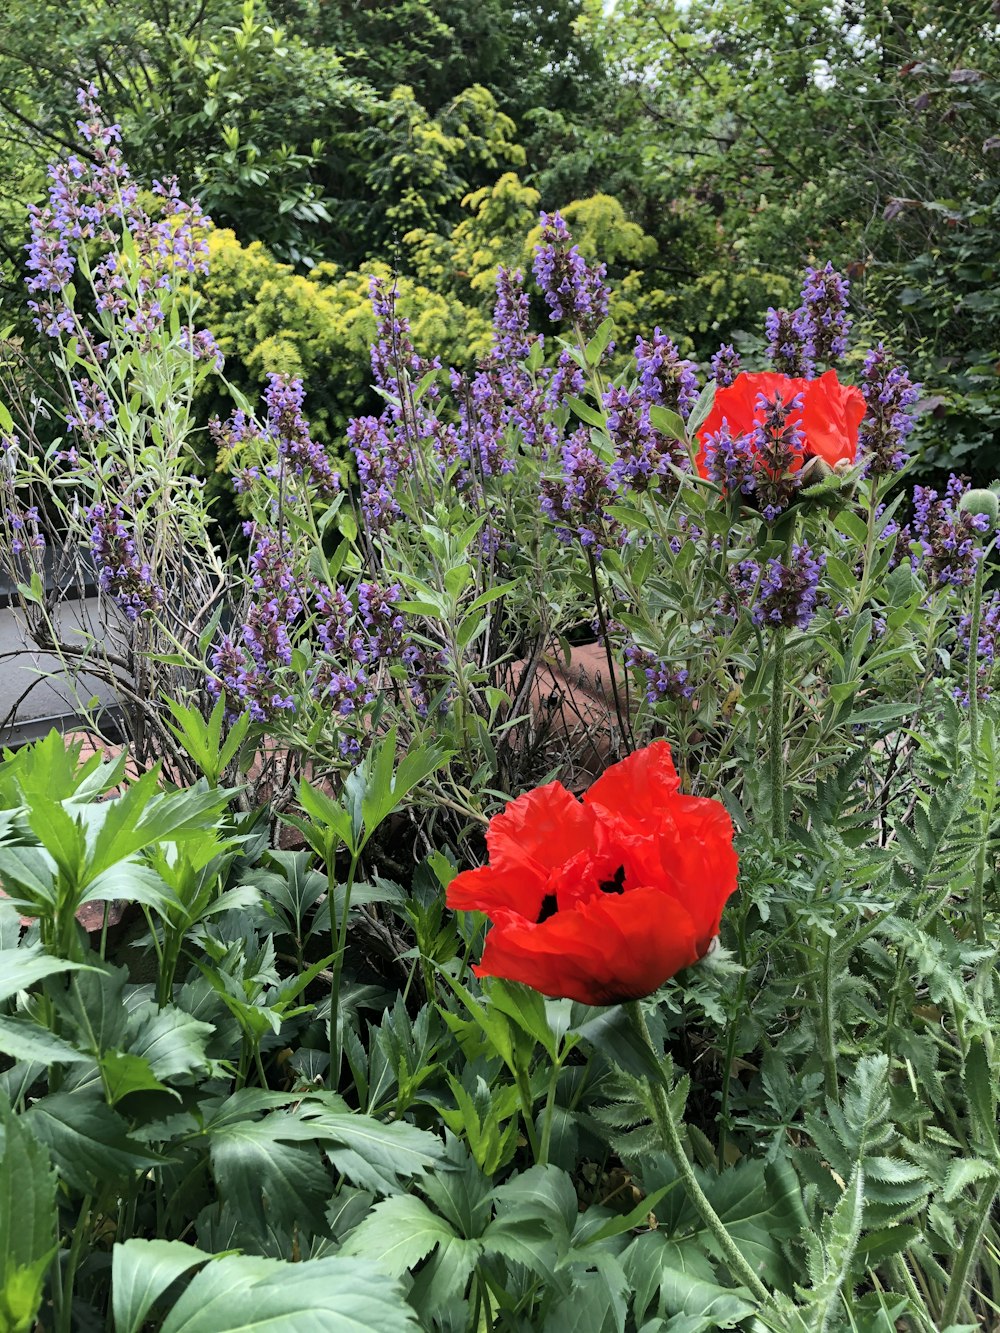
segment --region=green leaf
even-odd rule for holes
[[[337,1256],[291,1264],[249,1256],[232,1256],[212,1261],[197,1274],[165,1320],[160,1333],[299,1333],[417,1333],[418,1325],[413,1311],[405,1302],[401,1287],[372,1264]]]
[[[153,1003],[130,1012],[128,1027],[128,1051],[145,1059],[158,1079],[165,1080],[202,1073],[210,1065],[204,1049],[215,1030],[213,1025],[197,1020],[176,1006],[158,1011]]]
[[[651,406],[650,411],[650,422],[659,432],[679,441],[685,441],[686,437],[685,425],[681,417],[676,412],[661,406]]]
[[[559,1044],[548,1023],[544,999],[539,992],[525,985],[498,980],[491,982],[485,998],[491,1008],[498,1010],[514,1021],[521,1031],[542,1045],[551,1059],[556,1060]]]
[[[381,1193],[393,1193],[401,1189],[404,1181],[420,1175],[442,1161],[442,1145],[437,1135],[400,1120],[385,1124],[369,1116],[344,1110],[313,1109],[325,1099],[320,1095],[306,1102],[301,1109],[301,1132],[323,1143],[327,1155],[357,1183]]]
[[[0,950],[0,1004],[20,991],[28,989],[36,982],[52,975],[80,968],[84,965],[48,956],[40,944]]]
[[[114,1105],[134,1091],[169,1091],[155,1076],[147,1060],[130,1052],[111,1050],[100,1056],[99,1063],[109,1104]],[[171,1094],[180,1098],[176,1092]]]
[[[91,1057],[78,1051],[37,1023],[27,1019],[0,1017],[0,1053],[17,1061],[33,1061],[45,1065],[57,1063],[89,1063]]]
[[[568,405],[575,415],[587,424],[603,430],[606,425],[605,416],[591,407],[581,399],[571,396],[566,399]]]
[[[112,1297],[115,1333],[139,1333],[153,1305],[172,1283],[193,1267],[211,1259],[211,1255],[180,1241],[133,1239],[114,1245],[112,1261]]]
[[[211,1166],[222,1199],[230,1204],[235,1214],[255,1226],[258,1234],[265,1235],[269,1224],[291,1230],[298,1225],[313,1234],[326,1234],[325,1209],[335,1189],[314,1143],[293,1141],[303,1138],[300,1120],[286,1113],[277,1112],[260,1120],[245,1119],[211,1131]]]
[[[615,332],[615,320],[609,315],[603,321],[584,349],[585,358],[588,366],[593,367],[597,366]]]
[[[980,1133],[993,1150],[994,1155],[1000,1159],[1000,1146],[997,1135],[997,1088],[984,1043],[980,1037],[972,1038],[965,1061],[965,1085],[974,1119]]]
[[[146,1146],[129,1138],[125,1121],[105,1103],[100,1093],[90,1088],[73,1092],[51,1094],[33,1103],[25,1114],[25,1119],[35,1136],[47,1145],[60,1173],[72,1187],[82,1192],[92,1192],[98,1182],[105,1184],[122,1179],[132,1172],[159,1165],[166,1159]]]
[[[420,1262],[439,1244],[455,1237],[456,1233],[449,1223],[431,1211],[423,1201],[411,1194],[401,1194],[379,1202],[347,1239],[340,1252],[345,1255],[369,1258],[393,1277],[399,1276]]]
[[[0,1327],[7,1333],[30,1333],[41,1303],[45,1273],[56,1251],[57,1220],[56,1197],[58,1180],[45,1147],[34,1137],[0,1097],[0,1130],[2,1134],[2,1152],[0,1156]]]

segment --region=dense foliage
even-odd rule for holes
[[[0,404],[0,548],[32,646],[57,658],[86,701],[95,681],[117,694],[130,759],[90,757],[55,733],[0,763],[0,1323],[12,1330],[346,1330],[834,1333],[957,1332],[987,1325],[1000,1304],[997,995],[1000,758],[995,697],[1000,596],[991,586],[1000,500],[995,489],[911,484],[919,390],[898,358],[851,319],[849,283],[828,263],[783,286],[751,340],[718,348],[705,371],[653,321],[632,337],[660,298],[631,265],[651,256],[650,237],[607,195],[524,220],[537,199],[512,175],[476,193],[464,223],[419,237],[435,282],[316,268],[307,276],[209,222],[169,179],[144,188],[89,84],[78,93],[79,149],[52,166],[47,202],[30,213],[29,308],[49,387]],[[372,390],[318,386],[329,442],[311,428],[300,370],[322,366],[312,339],[274,312],[289,292],[295,309],[368,353]],[[199,464],[211,451],[244,540],[230,549],[213,520]],[[458,282],[493,307],[465,339],[452,337]],[[599,690],[566,672],[586,638],[604,659]],[[517,221],[496,245],[475,223],[509,205]],[[258,327],[226,325],[240,281]],[[91,587],[97,612],[82,634],[74,593]],[[247,371],[267,374],[260,407],[238,387]]]
[[[998,17],[995,4],[781,4],[770,0],[542,1],[529,5],[411,0],[390,5],[249,0],[52,4],[15,0],[0,19],[0,228],[7,292],[4,318],[30,339],[19,296],[26,204],[42,197],[47,157],[74,139],[74,92],[83,75],[95,78],[105,105],[126,131],[134,167],[146,179],[174,173],[223,230],[211,303],[232,374],[248,393],[262,388],[268,371],[307,372],[317,401],[317,430],[333,443],[349,415],[365,409],[364,336],[350,327],[356,292],[373,265],[401,272],[417,310],[435,325],[430,343],[473,363],[488,316],[496,263],[517,264],[539,206],[565,212],[586,254],[589,225],[617,276],[643,272],[628,294],[645,308],[616,314],[629,339],[657,320],[704,364],[722,341],[751,351],[767,305],[787,302],[804,263],[830,259],[853,278],[853,309],[875,334],[906,348],[914,378],[928,385],[917,429],[925,466],[942,475],[954,468],[989,482],[997,468],[992,420],[997,408]]]

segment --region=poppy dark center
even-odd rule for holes
[[[556,914],[558,910],[558,905],[556,895],[551,893],[545,895],[543,898],[540,912],[537,919],[537,924],[541,924],[552,916]]]
[[[619,866],[612,879],[599,882],[599,887],[603,893],[624,894],[624,889],[625,871],[624,866]]]

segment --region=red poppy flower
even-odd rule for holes
[[[640,998],[704,955],[718,931],[724,903],[736,887],[737,865],[731,821],[722,804],[712,800],[681,795],[668,744],[658,741],[608,769],[580,801],[556,781],[522,795],[491,821],[487,835],[489,865],[457,875],[448,889],[447,902],[452,909],[484,911],[492,923],[477,974],[523,982],[544,993],[600,1006]]]
[[[763,410],[756,405],[761,394],[770,402],[778,393],[786,404],[798,394],[804,395],[801,411],[790,418],[791,424],[800,424],[805,436],[804,455],[821,457],[831,468],[841,461],[852,463],[856,460],[859,426],[867,410],[864,397],[857,387],[840,384],[835,371],[830,369],[819,378],[809,380],[772,373],[740,373],[730,386],[717,389],[711,411],[698,432],[699,448],[697,463],[700,474],[707,477],[705,446],[708,436],[716,434],[725,422],[732,437],[748,434],[763,416]]]

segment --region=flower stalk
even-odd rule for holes
[[[668,1097],[661,1081],[649,1079],[657,1128],[691,1202],[705,1226],[716,1239],[726,1264],[733,1276],[761,1302],[769,1301],[770,1292],[741,1252],[700,1185],[689,1160]],[[656,1059],[656,1054],[639,1000],[626,1004],[626,1010],[637,1033]]]
[[[786,831],[784,785],[784,678],[785,630],[779,626],[774,633],[769,755],[770,771],[772,834],[776,842],[783,840]]]

